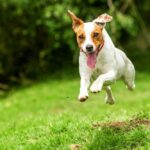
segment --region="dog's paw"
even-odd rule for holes
[[[94,93],[100,92],[102,90],[102,86],[100,82],[95,81],[90,88],[90,91]]]
[[[105,100],[106,104],[108,104],[112,105],[116,102],[115,101],[114,97],[110,97],[106,96]]]
[[[131,84],[133,85],[129,85],[127,86],[128,90],[133,91],[135,88],[135,84]]]
[[[87,93],[85,94],[81,94],[83,93],[79,94],[78,99],[81,101],[79,102],[83,102],[89,98],[87,97],[89,97]]]

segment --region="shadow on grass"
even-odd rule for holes
[[[61,83],[62,82],[72,80],[79,78],[79,76],[78,69],[76,68],[72,68],[74,69],[70,69],[55,71],[56,72],[40,75],[35,79],[29,80],[31,79],[26,78],[22,78],[24,79],[18,81],[18,82],[11,84],[1,84],[0,82],[0,100],[4,100],[8,95],[9,97],[9,93],[14,92],[20,90],[20,91],[28,88],[32,86],[35,86],[39,84],[46,83],[51,84],[49,83],[57,82]]]

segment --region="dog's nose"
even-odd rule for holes
[[[86,49],[88,52],[92,52],[93,50],[93,46],[92,45],[88,45],[87,44]]]

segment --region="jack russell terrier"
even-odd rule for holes
[[[90,88],[90,91],[94,93],[100,92],[102,89],[106,90],[106,97],[105,99],[107,104],[114,104],[115,99],[114,98],[112,94],[110,85],[118,79],[122,79],[126,85],[129,90],[133,90],[135,87],[134,81],[135,77],[135,71],[134,67],[132,63],[129,59],[124,52],[117,48],[116,48],[107,32],[105,28],[106,23],[111,21],[112,17],[105,13],[101,15],[97,18],[91,22],[86,22],[86,23],[76,16],[72,12],[68,10],[69,16],[71,17],[72,21],[72,27],[74,31],[76,34],[77,42],[80,49],[79,64],[79,70],[81,79],[80,84],[80,92],[79,97],[78,97],[81,102],[85,101],[88,97],[88,90],[90,83],[91,75],[92,77],[95,72],[98,73],[97,79],[93,82],[93,83]]]

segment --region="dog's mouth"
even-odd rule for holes
[[[87,55],[87,63],[88,67],[92,68],[91,69],[95,68],[96,64],[97,55],[97,51],[89,53],[85,54]]]
[[[97,59],[97,57],[99,53],[103,47],[104,45],[104,40],[101,45],[99,45],[97,49],[95,51],[89,52],[85,52],[81,49],[81,51],[82,53],[83,51],[87,57],[87,66],[92,69],[94,69],[96,65]]]

